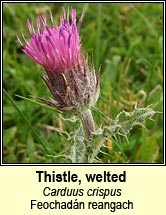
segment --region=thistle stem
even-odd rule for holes
[[[94,120],[90,109],[88,109],[88,110],[80,114],[81,119],[83,127],[84,133],[85,133],[85,137],[88,141],[91,137],[92,135],[92,131],[93,133],[95,130]]]

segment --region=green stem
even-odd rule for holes
[[[88,110],[80,114],[81,119],[85,135],[85,137],[88,141],[91,137],[92,135],[92,132],[96,131],[95,130],[95,126],[93,117],[90,109],[88,109]]]

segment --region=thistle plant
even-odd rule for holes
[[[96,74],[94,66],[94,62],[91,63],[91,67],[88,66],[88,58],[82,51],[82,47],[81,40],[79,35],[83,17],[85,12],[83,12],[77,24],[76,15],[76,10],[68,8],[67,14],[63,7],[63,14],[60,18],[60,25],[55,27],[52,14],[50,11],[51,27],[47,25],[46,15],[39,16],[36,21],[37,31],[35,31],[33,23],[27,20],[27,23],[30,35],[30,39],[26,39],[22,32],[23,43],[17,35],[16,37],[22,47],[23,52],[33,61],[43,67],[45,71],[41,76],[51,93],[53,98],[51,101],[45,98],[36,97],[46,104],[55,108],[65,114],[74,115],[80,120],[82,129],[71,133],[74,135],[69,135],[68,139],[71,144],[70,149],[65,156],[71,159],[71,162],[76,163],[94,162],[102,146],[104,146],[106,132],[112,136],[121,135],[127,136],[132,128],[137,125],[142,125],[142,122],[147,118],[151,118],[155,112],[149,107],[142,109],[135,108],[132,113],[121,112],[114,121],[110,119],[110,125],[101,127],[98,129],[95,124],[91,110],[94,106],[99,97],[100,69]],[[98,142],[96,145],[96,138],[98,138]]]

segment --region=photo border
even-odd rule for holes
[[[166,166],[165,161],[166,157],[165,150],[165,1],[101,1],[73,1],[1,1],[1,24],[2,28],[0,29],[3,29],[3,4],[6,3],[163,3],[163,24],[162,22],[163,28],[163,152],[162,156],[163,160],[163,163],[105,163],[99,164],[93,163],[95,164],[83,163],[78,163],[80,164],[74,163],[46,163],[48,164],[42,163],[25,163],[27,164],[21,163],[3,163],[3,92],[3,82],[2,84],[3,76],[3,31],[1,31],[1,82],[1,146],[0,151],[1,157],[0,162],[0,166]]]

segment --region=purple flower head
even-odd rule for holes
[[[52,14],[50,11],[51,25],[51,29],[47,24],[46,15],[41,16],[37,18],[36,22],[37,26],[37,33],[35,32],[33,23],[28,20],[27,21],[28,28],[30,33],[30,40],[25,39],[23,32],[22,36],[25,42],[25,45],[23,44],[18,36],[16,36],[18,41],[22,45],[22,49],[25,54],[31,59],[35,62],[43,66],[48,76],[42,76],[53,96],[55,100],[48,100],[41,98],[40,99],[47,104],[53,106],[62,111],[67,111],[71,112],[78,113],[89,108],[96,102],[98,95],[97,91],[98,91],[99,82],[96,76],[95,71],[92,64],[92,71],[89,71],[87,60],[81,52],[81,43],[79,35],[80,28],[82,23],[83,13],[82,14],[78,24],[76,24],[76,9],[68,9],[67,15],[63,8],[63,16],[60,17],[60,25],[55,27],[53,20]],[[71,14],[71,21],[70,18],[70,12]],[[42,23],[43,27],[40,27]]]
[[[53,21],[52,13],[50,11],[51,23],[52,21],[52,26],[50,29],[47,24],[46,15],[41,16],[37,18],[37,33],[35,33],[34,27],[32,23],[28,20],[27,21],[28,28],[31,36],[31,40],[26,40],[22,32],[22,36],[24,39],[26,44],[24,46],[18,38],[19,41],[23,47],[23,52],[28,56],[35,62],[43,66],[46,71],[51,71],[57,73],[61,72],[67,69],[71,69],[75,65],[77,64],[80,58],[80,49],[81,45],[80,43],[79,32],[83,16],[83,13],[77,27],[76,22],[76,10],[72,9],[71,14],[72,12],[71,22],[69,19],[69,8],[68,11],[67,18],[64,10],[63,17],[60,17],[60,26],[56,27]],[[43,31],[41,28],[41,22],[43,25]]]

